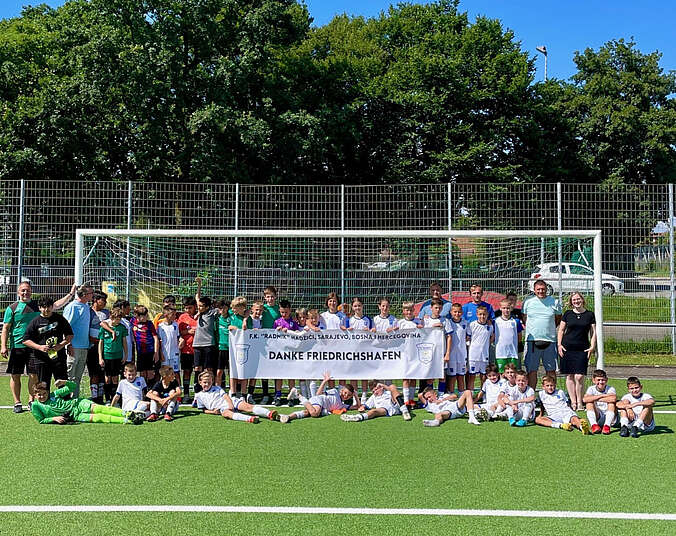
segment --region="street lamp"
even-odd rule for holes
[[[547,79],[547,50],[546,46],[542,45],[543,46],[538,46],[537,45],[536,50],[544,55],[545,64],[544,73],[544,80],[546,83]]]

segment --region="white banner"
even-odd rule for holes
[[[229,345],[231,374],[236,378],[291,379],[319,379],[327,369],[333,378],[354,380],[369,379],[418,379],[441,378],[443,374],[444,339],[442,330],[437,327],[423,329],[399,330],[389,333],[375,333],[363,331],[326,330],[319,332],[283,332],[267,329],[230,331]]]

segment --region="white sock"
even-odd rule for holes
[[[304,405],[305,404],[308,402],[308,397],[307,399],[304,395],[300,395],[299,399],[300,403]]]
[[[151,413],[158,414],[159,414],[159,404],[157,401],[153,400],[151,400],[150,405],[150,409]]]
[[[505,412],[509,419],[514,417],[514,410],[512,406],[510,404],[505,410]]]
[[[521,406],[522,416],[522,418],[527,421],[530,420],[532,410],[532,406],[528,404],[525,404]]]
[[[303,380],[302,380],[300,384],[300,389],[301,395],[303,398],[307,398],[309,393],[309,391],[307,381]]]
[[[422,422],[426,423],[429,426],[439,426],[440,424],[440,422],[438,420],[434,419],[430,420],[426,420]]]
[[[629,421],[627,417],[625,416],[621,416],[620,420],[621,426],[627,426],[629,425]]]
[[[177,403],[174,401],[172,401],[167,404],[166,414],[173,415]]]
[[[295,412],[292,414],[295,415],[295,418],[300,419],[305,418],[305,411],[303,410]]]
[[[611,411],[607,411],[605,415],[605,423],[608,424],[609,427],[613,422],[615,418],[615,412]]]
[[[556,422],[552,422],[550,426],[553,428],[561,428],[561,423]]]
[[[475,417],[475,410],[473,409],[472,409],[468,410],[468,412],[469,416],[474,417]]]
[[[233,414],[232,420],[237,421],[248,422],[250,418],[248,415],[243,414],[235,412]]]
[[[254,405],[252,411],[253,414],[259,416],[267,418],[269,418],[271,411],[263,407],[258,405]]]
[[[593,410],[588,410],[586,411],[587,419],[589,422],[590,426],[596,425],[597,424],[596,411],[592,409]]]
[[[634,420],[634,426],[635,426],[640,429],[644,429],[644,423],[641,418]]]
[[[368,414],[366,413],[361,413],[360,415],[359,413],[360,420],[363,421],[368,420]]]
[[[311,381],[309,385],[310,394],[310,398],[311,397],[315,396],[318,388],[317,382],[315,381]]]

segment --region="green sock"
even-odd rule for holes
[[[91,422],[96,423],[105,423],[122,424],[126,423],[124,417],[114,415],[106,414],[91,414]]]
[[[97,404],[92,407],[92,413],[97,414],[102,414],[120,417],[124,417],[124,412],[119,408],[110,406],[100,405]]]

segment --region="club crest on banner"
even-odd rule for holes
[[[237,363],[241,364],[245,364],[248,360],[248,354],[250,345],[242,344],[238,344],[240,345],[236,345],[235,360],[236,358]]]
[[[434,354],[435,344],[431,343],[421,343],[416,345],[417,351],[417,355],[420,362],[424,364],[428,364],[432,362]]]

